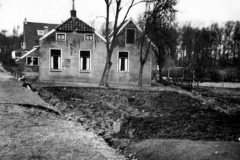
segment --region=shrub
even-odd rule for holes
[[[209,75],[210,75],[210,79],[215,82],[223,81],[222,80],[222,78],[218,70],[216,69],[212,69],[214,70],[210,70]]]
[[[212,81],[216,82],[220,82],[224,80],[226,82],[235,82],[240,80],[240,73],[237,68],[227,68],[223,69],[214,69],[209,72],[210,73],[210,77]]]

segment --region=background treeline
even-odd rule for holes
[[[216,23],[211,24],[210,27],[201,27],[203,28],[193,27],[190,23],[177,28],[178,34],[178,41],[176,53],[174,58],[177,66],[184,67],[189,75],[195,70],[195,75],[198,80],[219,81],[239,81],[240,79],[240,22],[228,21],[224,25],[220,26]]]
[[[0,33],[0,61],[3,65],[7,67],[8,66],[14,66],[16,65],[14,60],[12,58],[11,52],[14,50],[19,49],[23,38],[22,34],[18,35],[18,31],[19,27],[17,28],[16,29],[14,26],[12,35],[8,36],[6,35],[7,31],[6,30],[2,30]]]

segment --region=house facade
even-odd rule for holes
[[[20,57],[19,63],[24,64],[24,74],[29,77],[30,73],[36,73],[37,78],[41,81],[87,83],[98,83],[100,80],[105,66],[106,58],[106,40],[91,27],[76,17],[76,12],[73,8],[71,12],[71,17],[66,21],[52,29],[48,30],[51,26],[45,26],[45,31],[35,44],[32,44],[32,48],[27,50],[29,51]],[[120,29],[117,36],[117,42],[112,55],[112,66],[109,74],[108,83],[131,84],[137,84],[138,80],[140,64],[139,55],[140,48],[138,44],[137,40],[141,33],[141,29],[136,25],[132,19],[128,19]],[[149,60],[144,67],[143,76],[143,85],[151,85],[151,55]],[[27,32],[23,34],[27,34]]]

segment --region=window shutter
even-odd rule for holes
[[[86,63],[87,67],[86,65],[86,70],[90,70],[90,58],[87,58],[87,65]]]
[[[121,71],[121,58],[119,58],[119,61],[118,70]]]
[[[50,68],[53,69],[53,56],[51,56],[50,59],[50,66],[51,64]]]
[[[128,60],[129,59],[125,58],[125,66],[124,71],[128,71]]]
[[[80,61],[80,70],[83,70],[83,58],[81,56]]]
[[[58,57],[58,69],[61,69],[61,57]]]

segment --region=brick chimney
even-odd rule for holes
[[[73,4],[71,12],[71,17],[74,18],[76,17],[76,11],[74,5],[74,0],[73,0]]]
[[[47,32],[48,33],[49,30],[47,26],[44,26],[44,36]]]

